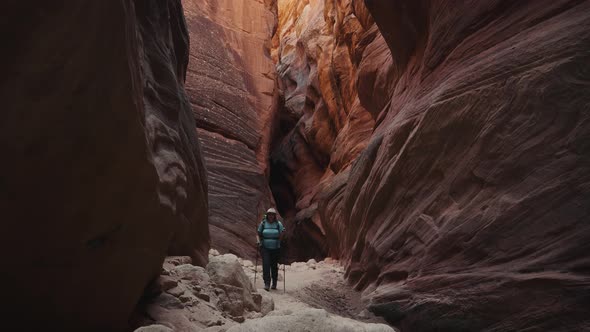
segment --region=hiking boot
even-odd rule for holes
[[[271,289],[276,290],[277,289],[277,285],[275,284],[273,284],[271,288]]]
[[[264,288],[264,290],[269,291],[269,285],[265,285]]]

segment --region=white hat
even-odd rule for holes
[[[277,214],[277,213],[276,209],[272,208],[269,208],[266,213],[268,214],[272,213],[273,214]]]

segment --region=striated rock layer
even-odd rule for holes
[[[276,24],[276,4],[274,0],[219,1],[213,0],[184,0],[184,6],[191,39],[190,58],[187,79],[187,90],[194,112],[205,159],[209,182],[210,222],[212,246],[224,252],[230,252],[254,258],[255,228],[264,211],[274,203],[268,184],[268,157],[277,100],[274,63],[270,56],[271,40]]]
[[[319,195],[323,185],[342,181],[339,174],[348,172],[351,164],[366,146],[375,125],[375,115],[370,113],[384,106],[389,95],[387,75],[390,71],[392,61],[386,44],[363,4],[349,1],[298,1],[278,0],[279,24],[277,34],[279,42],[275,50],[278,62],[279,85],[283,102],[279,111],[279,132],[282,138],[274,146],[271,157],[271,185],[280,209],[290,221],[288,255],[293,259],[324,256],[329,253],[336,255],[340,236],[332,230],[330,224],[322,220],[322,209],[318,209]],[[382,100],[375,100],[372,96],[378,96]]]
[[[590,1],[499,1],[469,2],[368,0],[364,1],[329,0],[279,1],[278,71],[284,104],[279,111],[281,141],[273,148],[271,184],[280,209],[296,222],[290,238],[313,240],[306,250],[289,249],[292,255],[317,255],[325,252],[348,261],[348,276],[372,303],[370,308],[408,331],[487,331],[542,330],[569,331],[590,329],[587,313],[590,296],[588,245],[590,238],[590,96]]]
[[[5,113],[0,125],[0,148],[6,157],[0,165],[0,209],[3,221],[2,250],[4,295],[11,301],[4,313],[23,330],[35,330],[49,326],[55,330],[114,331],[127,329],[127,321],[145,286],[160,272],[166,252],[191,256],[195,264],[204,265],[207,261],[208,239],[206,179],[189,102],[184,91],[184,78],[188,60],[188,37],[180,1],[126,1],[62,1],[57,4],[43,1],[9,2],[1,4],[2,11],[9,14],[2,27],[7,33],[0,91]]]

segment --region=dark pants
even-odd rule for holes
[[[262,248],[261,252],[263,263],[263,278],[265,286],[269,286],[271,283],[271,273],[272,275],[272,282],[273,286],[277,286],[278,272],[278,263],[280,256],[280,249],[270,249]]]

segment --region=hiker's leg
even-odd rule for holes
[[[275,288],[277,284],[278,274],[278,263],[280,255],[280,249],[276,249],[271,251],[271,263],[272,279],[272,283]]]
[[[270,285],[271,263],[271,257],[270,250],[265,248],[261,249],[263,268],[263,279],[265,286],[266,286]]]

